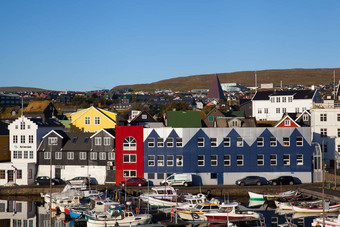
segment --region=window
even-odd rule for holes
[[[62,159],[62,152],[55,152],[55,159],[60,160]]]
[[[102,160],[106,160],[106,152],[99,152],[99,159]]]
[[[299,165],[303,165],[303,154],[297,154],[296,159],[296,164]]]
[[[276,113],[280,113],[280,108],[276,108]]]
[[[148,179],[156,179],[153,177],[155,177],[154,173],[148,173]]]
[[[282,97],[282,102],[286,102],[286,97]]]
[[[176,147],[182,147],[183,146],[182,142],[182,138],[176,138]]]
[[[198,147],[204,147],[204,138],[202,137],[198,137]]]
[[[279,103],[280,101],[280,97],[276,97],[276,102]]]
[[[276,137],[270,137],[270,146],[272,147],[276,147],[277,145],[277,141]]]
[[[32,169],[29,169],[28,172],[28,179],[32,179],[33,175],[33,173]]]
[[[237,166],[243,166],[244,164],[244,156],[242,155],[237,155]]]
[[[290,155],[288,154],[284,154],[283,156],[283,160],[284,166],[286,166],[290,165]]]
[[[142,118],[143,120],[147,119],[147,115],[146,114],[142,114]]]
[[[172,155],[167,155],[167,166],[174,166],[174,156]]]
[[[90,152],[90,160],[97,160],[97,156],[98,156],[97,152]]]
[[[5,170],[0,170],[0,179],[5,179]]]
[[[33,143],[33,135],[29,135],[29,143]]]
[[[57,137],[48,137],[48,145],[56,145],[57,143]]]
[[[340,114],[337,114],[337,121],[340,121]]]
[[[288,137],[283,137],[283,146],[290,146],[290,138]]]
[[[21,135],[21,143],[25,143],[25,135]]]
[[[218,156],[216,155],[212,155],[210,156],[211,160],[211,166],[217,166],[218,164]]]
[[[17,175],[16,177],[18,178],[16,179],[22,179],[22,170],[19,170],[18,168],[17,172],[16,176]]]
[[[87,157],[86,152],[80,152],[79,159],[82,160],[86,160],[86,155]]]
[[[285,120],[284,122],[284,126],[290,126],[291,125],[291,121],[289,120]]]
[[[108,160],[115,160],[115,153],[113,152],[108,152]]]
[[[29,154],[29,158],[32,159],[34,158],[33,151],[30,151]]]
[[[296,146],[303,146],[303,137],[296,137]]]
[[[25,130],[25,122],[21,121],[23,122],[20,122],[20,128],[21,130]]]
[[[298,113],[300,112],[299,107],[295,107],[295,112]]]
[[[217,179],[217,173],[211,173],[210,178],[211,179]]]
[[[320,114],[320,121],[324,122],[327,121],[327,114]]]
[[[13,143],[18,143],[18,135],[13,135]]]
[[[155,145],[155,138],[148,138],[148,147],[154,147]]]
[[[44,155],[44,159],[50,159],[51,157],[51,152],[46,152],[45,150]]]
[[[136,140],[132,137],[126,137],[123,142],[123,150],[136,150]]]
[[[155,166],[155,156],[153,155],[148,155],[148,166]]]
[[[84,124],[85,122],[85,125],[89,125],[91,122],[90,121],[90,117],[85,117],[84,121],[85,120]]]
[[[271,103],[274,103],[275,102],[275,98],[273,97],[270,98]]]
[[[101,146],[102,144],[102,138],[100,137],[95,137],[95,145],[97,146]]]
[[[223,143],[224,147],[230,147],[230,137],[227,137],[223,138]]]
[[[213,122],[214,120],[214,116],[208,116],[208,120],[209,122]]]
[[[264,113],[267,114],[268,114],[268,108],[264,108]]]
[[[110,137],[104,137],[103,141],[104,139],[104,146],[109,146],[110,144]]]
[[[338,127],[337,132],[338,137],[340,137],[340,127],[339,129]]]
[[[293,98],[294,97],[288,97],[288,102],[292,102]]]
[[[231,164],[231,156],[229,155],[224,155],[224,166],[230,166]]]
[[[303,121],[309,121],[309,115],[308,114],[304,114],[303,117]]]
[[[22,151],[18,151],[18,159],[22,159]]]
[[[321,137],[327,137],[327,128],[321,128],[320,131]]]
[[[243,147],[243,138],[241,137],[237,137],[237,147]]]
[[[324,144],[323,147],[323,152],[327,152],[328,151],[328,147],[327,144]]]
[[[13,151],[13,159],[17,159],[18,157],[18,151]]]
[[[174,139],[172,138],[168,138],[166,139],[167,145],[167,147],[173,147],[174,145]]]
[[[270,157],[270,165],[272,166],[276,166],[277,164],[277,155],[275,154],[271,154]]]
[[[158,155],[157,158],[157,166],[164,166],[164,156],[162,155]]]
[[[282,108],[282,113],[286,113],[286,108]]]
[[[210,138],[210,141],[211,147],[217,147],[217,139],[215,138]]]
[[[264,166],[264,155],[262,154],[258,154],[257,157],[257,166]]]
[[[264,145],[264,138],[262,137],[257,137],[257,147],[263,147]]]
[[[164,175],[165,177],[164,173],[157,173],[157,179],[165,179],[165,178]]]
[[[28,151],[24,151],[24,159],[28,159]]]
[[[95,125],[99,125],[100,123],[100,117],[95,117],[94,120]]]
[[[136,154],[124,154],[123,157],[123,162],[126,163],[136,163]]]
[[[262,109],[260,107],[258,110],[258,114],[262,114]]]
[[[176,166],[183,166],[183,155],[176,155]]]
[[[205,156],[203,155],[198,155],[198,166],[204,166],[205,164]]]
[[[164,147],[164,139],[162,138],[157,138],[157,147]]]
[[[136,177],[137,175],[136,174],[136,170],[124,170],[123,173],[123,177]]]
[[[74,158],[74,152],[67,152],[67,159],[69,160],[73,160]],[[58,152],[57,151],[57,153],[58,153]],[[60,151],[60,153],[61,153],[61,152]],[[57,158],[56,157],[56,159],[57,159]],[[61,159],[61,158],[60,157],[60,159]]]

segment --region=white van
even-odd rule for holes
[[[179,185],[188,186],[192,184],[192,174],[190,173],[175,174],[177,173],[171,175],[161,182],[161,185]]]

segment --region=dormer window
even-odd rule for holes
[[[288,97],[288,102],[292,102],[293,98],[294,97]]]
[[[25,130],[25,122],[21,121],[23,122],[20,122],[20,128],[21,130]]]
[[[304,114],[303,117],[303,121],[309,121],[309,115],[308,114]]]

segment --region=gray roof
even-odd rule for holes
[[[90,137],[94,134],[92,133],[86,133],[80,132],[76,132],[74,133],[66,133],[68,137],[68,138],[64,146],[63,147],[64,150],[90,150],[91,148],[91,144]]]
[[[272,90],[268,91],[259,91],[254,95],[253,100],[269,100],[271,96],[293,96],[295,100],[296,99],[312,99],[316,91],[317,90],[299,90],[289,91],[291,90],[279,91]]]

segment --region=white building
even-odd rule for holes
[[[316,104],[314,108],[311,111],[311,121],[312,141],[319,143],[321,147],[324,147],[324,156],[327,167],[334,167],[334,160],[338,159],[336,160],[339,165],[340,145],[340,107],[330,103],[323,103],[321,104]]]
[[[12,122],[8,127],[9,131],[9,148],[11,151],[11,162],[1,164],[1,172],[6,176],[0,179],[0,185],[3,185],[7,183],[14,183],[20,185],[26,185],[34,183],[35,175],[36,177],[37,152],[37,148],[42,138],[45,134],[53,129],[63,129],[64,127],[61,123],[55,120],[51,119],[44,122],[41,118],[28,118],[22,115],[21,117]]]
[[[270,91],[257,91],[252,100],[252,116],[256,118],[256,120],[275,121],[279,121],[284,113],[301,113],[312,108],[313,104],[322,101],[317,90],[306,90],[278,91],[272,90]]]
[[[10,227],[23,226],[30,227],[37,226],[36,209],[34,202],[28,201],[18,201],[4,200],[0,200],[0,226],[6,226]]]

